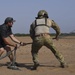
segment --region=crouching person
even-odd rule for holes
[[[20,42],[18,39],[16,39],[12,32],[11,27],[14,25],[12,24],[16,21],[11,17],[7,17],[2,25],[0,25],[0,57],[6,49],[7,52],[11,51],[11,47],[10,46],[17,48],[20,46],[24,46],[24,43]],[[12,53],[7,57],[9,57],[11,64],[13,61],[13,54]],[[8,38],[9,36],[13,42],[14,40],[15,44],[10,42]],[[16,67],[17,65],[17,63],[15,62]]]

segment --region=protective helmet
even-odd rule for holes
[[[44,10],[40,10],[37,15],[39,17],[44,17],[48,18],[48,13]]]
[[[15,21],[12,17],[8,17],[5,19],[5,23],[11,22],[15,22]]]

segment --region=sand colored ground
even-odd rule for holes
[[[22,71],[16,70],[7,69],[7,62],[9,62],[9,61],[8,57],[4,58],[5,59],[0,60],[0,66],[1,64],[0,69],[0,75],[75,75],[75,37],[73,36],[69,36],[71,37],[67,37],[67,39],[60,39],[59,41],[53,40],[54,44],[57,49],[64,57],[66,62],[69,66],[68,68],[60,68],[60,64],[56,58],[54,56],[50,50],[45,47],[42,47],[39,52],[38,57],[39,57],[39,61],[40,65],[36,71],[33,71],[29,69],[33,66],[33,65],[31,53],[31,45],[27,45],[23,47],[20,47],[17,51],[17,60],[15,60],[19,63],[19,67],[21,70]],[[32,42],[31,38],[29,37],[17,37],[18,39],[24,42]]]

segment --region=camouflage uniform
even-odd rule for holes
[[[45,46],[50,49],[55,56],[59,61],[61,63],[61,66],[62,66],[62,64],[64,64],[64,57],[56,49],[55,46],[53,45],[53,42],[51,36],[49,35],[49,28],[52,27],[56,31],[56,39],[60,35],[60,29],[58,26],[53,20],[50,20],[49,18],[45,18],[43,17],[43,18],[38,18],[31,24],[31,26],[30,26],[30,35],[33,40],[33,43],[32,43],[32,50],[31,49],[32,57],[33,57],[33,62],[34,62],[34,69],[36,69],[39,64],[39,62],[38,62],[38,52],[39,50],[42,46]],[[45,22],[43,21],[45,19]],[[37,22],[40,22],[40,23],[37,23]],[[38,24],[38,26],[36,26]],[[41,19],[41,22],[40,22]],[[47,16],[48,17],[48,15]],[[48,29],[47,29],[48,28]],[[46,30],[47,30],[47,31]]]

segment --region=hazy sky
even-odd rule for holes
[[[61,32],[68,32],[66,33],[73,31],[71,30],[75,30],[75,0],[0,0],[0,23],[1,25],[4,21],[6,17],[13,17],[16,21],[13,26],[12,29],[14,34],[15,33],[29,33],[30,25],[34,20],[37,15],[38,11],[43,9],[47,11],[49,15],[49,18],[55,20],[55,21],[59,26],[61,30]],[[51,33],[56,31],[52,30],[54,29],[49,30],[51,31]]]

